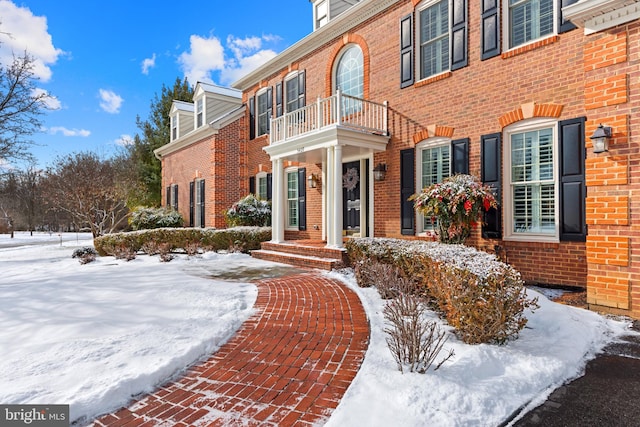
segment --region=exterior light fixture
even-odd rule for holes
[[[310,188],[316,188],[318,183],[318,178],[316,174],[311,174],[307,179],[309,189]]]
[[[593,143],[593,153],[599,153],[608,151],[608,141],[611,136],[611,127],[603,126],[601,123],[594,132],[590,138]]]
[[[373,170],[374,178],[375,181],[384,181],[386,176],[387,166],[388,165],[379,162]]]

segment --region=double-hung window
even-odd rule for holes
[[[200,128],[203,124],[204,117],[204,102],[203,98],[201,98],[197,100],[196,105],[197,110],[196,113],[196,128]]]
[[[296,110],[301,107],[299,100],[299,80],[297,74],[294,77],[290,78],[285,81],[285,90],[286,108],[286,112],[291,112]]]
[[[287,216],[286,220],[287,228],[292,229],[298,229],[298,171],[297,170],[291,170],[286,172],[287,184]]]
[[[418,14],[419,18],[419,71],[420,79],[424,79],[437,74],[441,73],[450,69],[450,35],[449,12],[449,0],[442,0],[437,2],[427,2],[425,7],[419,10]]]
[[[315,11],[315,30],[323,26],[327,23],[329,19],[328,10],[328,4],[329,0],[323,0],[316,3],[314,11]]]
[[[177,113],[176,115],[172,116],[171,119],[171,139],[172,141],[177,139],[178,137],[178,127],[179,121]]]
[[[257,135],[259,136],[265,134],[269,132],[269,121],[271,117],[272,113],[272,103],[270,99],[272,95],[272,90],[266,90],[257,95]]]
[[[417,154],[416,158],[417,166],[417,187],[420,190],[433,184],[441,182],[451,175],[451,140],[438,138],[436,139],[431,139],[417,145]],[[418,232],[433,230],[435,225],[430,218],[422,218],[418,223]]]
[[[557,194],[556,127],[556,123],[546,122],[535,126],[535,121],[529,128],[525,126],[507,131],[506,139],[505,168],[508,187],[505,204],[505,237],[517,240],[519,238],[547,240],[557,240],[558,236],[557,217]]]
[[[258,198],[262,200],[267,200],[268,198],[268,193],[267,174],[265,173],[261,173],[256,176],[257,182],[257,187],[256,189]]]
[[[554,9],[556,0],[508,0],[508,22],[509,48],[515,47],[554,33]]]

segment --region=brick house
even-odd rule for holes
[[[502,205],[487,216],[485,225],[471,238],[472,245],[496,253],[519,270],[528,282],[587,287],[589,304],[600,309],[640,317],[639,207],[640,175],[631,172],[640,162],[640,140],[633,130],[640,128],[640,0],[314,0],[313,7],[314,32],[232,85],[240,96],[226,114],[206,117],[207,132],[178,127],[182,119],[196,124],[197,94],[192,105],[175,103],[171,119],[177,118],[178,131],[171,143],[157,151],[163,162],[163,180],[168,204],[177,199],[180,212],[197,203],[197,179],[207,180],[203,200],[208,217],[190,224],[222,227],[220,212],[248,191],[273,201],[273,244],[293,240],[323,240],[328,248],[341,248],[345,236],[420,238],[429,233],[431,224],[414,211],[407,197],[453,173],[471,173],[495,188]],[[607,152],[594,149],[591,137],[601,123],[610,133]],[[173,193],[173,187],[195,187],[196,199]],[[199,84],[204,92],[224,89]]]

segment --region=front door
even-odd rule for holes
[[[361,170],[360,161],[356,161],[343,164],[342,172],[343,188],[343,229],[346,235],[353,235],[360,234],[361,202]]]

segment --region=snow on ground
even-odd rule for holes
[[[206,254],[199,258],[179,257],[169,263],[160,263],[157,257],[140,256],[129,263],[107,257],[83,266],[70,257],[74,248],[91,244],[90,236],[71,234],[16,235],[16,240],[0,234],[0,403],[70,403],[72,419],[95,416],[125,404],[133,395],[150,390],[201,357],[212,352],[225,342],[251,313],[257,290],[247,279],[283,273],[282,265],[255,260],[242,254]],[[628,323],[610,320],[588,311],[554,303],[532,290],[531,295],[539,296],[540,309],[529,315],[529,323],[518,339],[503,346],[462,344],[452,334],[444,349],[454,348],[455,355],[438,370],[424,374],[400,373],[385,343],[383,308],[385,303],[374,289],[358,289],[352,276],[330,273],[344,281],[360,295],[371,324],[371,341],[362,367],[341,403],[329,420],[327,426],[487,426],[498,425],[523,406],[535,407],[562,383],[581,374],[586,363],[597,351],[627,329]]]
[[[333,272],[330,276],[342,279],[358,293],[368,314],[371,326],[370,345],[363,364],[354,381],[326,426],[386,426],[390,425],[415,426],[499,426],[522,406],[529,405],[526,410],[532,409],[544,401],[551,392],[566,381],[582,374],[585,365],[603,346],[628,330],[630,323],[611,320],[592,312],[551,302],[540,293],[528,290],[529,297],[538,297],[540,309],[528,314],[529,322],[518,339],[504,346],[488,345],[466,345],[452,335],[444,346],[443,356],[449,348],[455,350],[455,355],[435,371],[431,368],[426,374],[400,373],[386,344],[385,323],[382,313],[385,303],[374,288],[358,288],[353,277]]]

